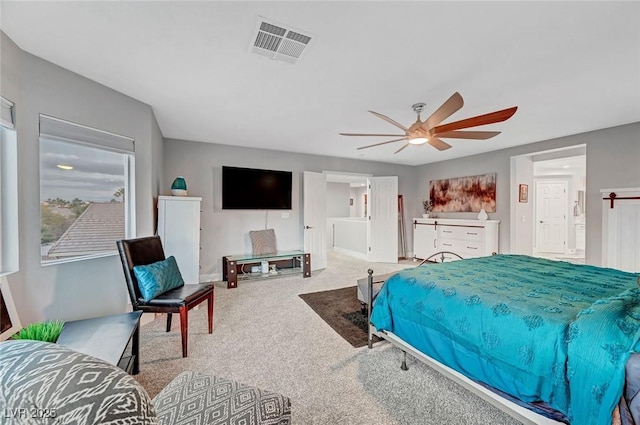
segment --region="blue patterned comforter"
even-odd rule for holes
[[[434,265],[426,265],[401,271],[390,278],[383,286],[374,303],[371,321],[377,329],[390,331],[424,353],[473,379],[481,381],[527,402],[542,401],[566,415],[573,425],[611,424],[611,414],[621,396],[624,384],[625,364],[630,354],[640,349],[640,291],[637,274],[591,266],[579,265],[517,255],[498,255]]]

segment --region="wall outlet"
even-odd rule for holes
[[[281,218],[284,219],[288,219],[290,217],[290,213],[288,212],[281,212]]]

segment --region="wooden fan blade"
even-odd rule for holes
[[[376,116],[405,131],[409,130],[406,127],[392,119],[382,114],[370,110],[367,112],[369,112]]]
[[[443,141],[436,137],[431,137],[428,141],[429,144],[434,147],[440,151],[442,151],[451,148],[452,146]]]
[[[339,133],[340,135],[349,136],[375,136],[394,137],[400,137],[405,135],[399,134],[401,135],[395,134],[373,134],[355,133]]]
[[[406,143],[406,144],[401,147],[401,148],[394,152],[394,154],[397,154],[398,153],[410,145],[410,143]]]
[[[510,108],[478,116],[458,121],[434,127],[434,134],[439,134],[466,128],[490,124],[504,121],[510,118],[516,111],[517,107]]]
[[[439,107],[421,126],[427,131],[441,123],[444,120],[463,107],[463,100],[461,95],[456,91],[452,96]]]
[[[450,132],[438,133],[436,135],[441,138],[447,138],[470,139],[485,140],[497,136],[502,132],[496,131],[448,131]]]
[[[361,147],[358,147],[357,150],[359,150],[377,146],[381,145],[395,142],[403,140],[407,139],[405,138],[407,137],[402,137],[402,138],[391,140],[374,144]]]

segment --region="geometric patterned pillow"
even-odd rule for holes
[[[184,282],[175,259],[172,255],[166,259],[151,264],[134,266],[133,269],[142,296],[147,302],[159,295],[167,291],[184,285]]]
[[[288,398],[279,394],[244,385],[233,381],[209,375],[188,371],[180,374],[152,399],[157,413],[159,425],[182,424],[199,424],[216,425],[239,424],[266,425],[289,425],[291,421],[291,402]]]
[[[3,416],[9,415],[8,424],[78,424],[156,424],[156,414],[150,398],[142,386],[123,370],[102,360],[72,350],[56,344],[34,341],[16,341],[0,342],[0,411]]]
[[[264,230],[254,231],[250,231],[249,234],[251,240],[252,246],[252,255],[258,255],[273,254],[277,252],[276,245],[276,241],[274,229],[266,229]]]

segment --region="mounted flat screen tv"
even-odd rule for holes
[[[257,209],[290,210],[292,206],[292,172],[272,170],[243,168],[222,166],[222,209]]]

